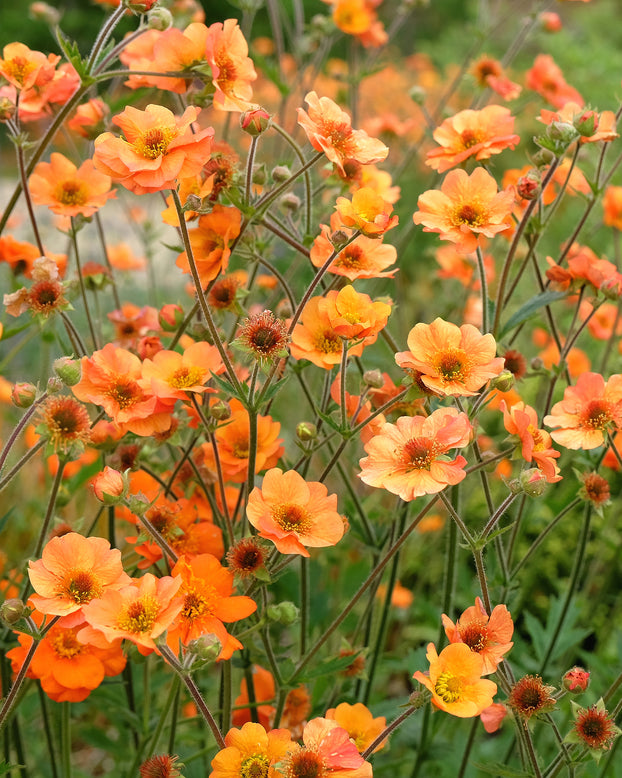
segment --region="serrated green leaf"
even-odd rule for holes
[[[273,399],[274,397],[280,390],[289,379],[289,375],[285,375],[284,377],[269,387],[265,394],[262,398],[262,403],[266,403]]]
[[[561,299],[567,297],[567,293],[558,291],[546,291],[535,296],[511,316],[502,329],[497,337],[497,340],[501,339],[516,327],[526,321],[533,316],[535,312],[544,306]]]
[[[25,765],[19,764],[7,763],[4,759],[0,763],[0,775],[5,775],[15,769],[15,770],[26,767]]]

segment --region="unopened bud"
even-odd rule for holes
[[[538,357],[531,358],[530,365],[532,371],[538,372],[543,370],[545,366],[542,358]]]
[[[514,386],[514,376],[510,370],[504,369],[499,375],[493,378],[490,384],[491,388],[499,390],[501,392],[507,392]]]
[[[533,159],[534,164],[539,168],[545,167],[551,164],[554,160],[556,158],[554,153],[548,149],[541,148],[534,156]]]
[[[4,601],[0,607],[0,620],[6,625],[10,627],[14,625],[30,613],[30,609],[18,598],[11,598]]]
[[[184,312],[180,305],[170,303],[163,306],[158,313],[158,320],[161,328],[166,332],[172,332],[178,329],[184,319]]]
[[[16,111],[16,105],[10,98],[6,97],[0,97],[0,121],[7,121],[13,117]]]
[[[273,168],[271,172],[271,178],[274,183],[280,183],[285,181],[291,178],[291,171],[289,167],[284,165],[278,165]]]
[[[56,376],[51,376],[48,380],[46,389],[48,394],[55,394],[61,391],[65,387],[64,383],[60,377]]]
[[[218,400],[210,406],[209,413],[210,417],[218,421],[224,421],[230,418],[232,413],[231,406],[225,400]]]
[[[140,338],[136,346],[136,350],[140,359],[144,361],[146,359],[153,359],[154,355],[165,349],[162,342],[158,336],[152,335],[154,336],[145,336]]]
[[[420,106],[424,104],[427,95],[426,91],[423,87],[415,85],[409,89],[408,95],[414,103]]]
[[[253,137],[257,137],[261,134],[270,126],[271,120],[270,114],[261,107],[259,107],[245,111],[240,114],[240,125],[241,129]]]
[[[16,407],[23,408],[28,408],[34,403],[37,393],[37,388],[32,383],[22,382],[14,384],[11,393],[11,401]]]
[[[562,686],[569,692],[577,694],[586,691],[589,685],[590,679],[590,673],[581,667],[575,667],[565,673],[562,679]]]
[[[329,239],[334,248],[338,249],[346,245],[349,239],[348,234],[343,230],[336,230],[330,235]]]
[[[300,422],[296,428],[296,434],[299,440],[304,442],[316,439],[318,433],[316,425],[312,423],[308,422]]]
[[[146,13],[152,9],[157,4],[158,0],[122,0],[122,4],[127,8],[132,11],[139,14]]]
[[[29,15],[33,20],[43,22],[47,24],[51,27],[58,25],[61,21],[62,15],[59,10],[44,2],[32,2],[29,8]]]
[[[266,183],[267,179],[267,171],[266,167],[263,163],[258,165],[254,165],[252,171],[252,182],[258,186],[262,186]]]
[[[537,198],[540,192],[541,176],[537,169],[533,169],[518,179],[516,187],[517,194],[523,199],[528,200],[533,200]]]
[[[295,604],[291,602],[283,602],[268,606],[266,613],[269,620],[277,622],[285,626],[289,626],[297,621],[299,617],[299,610]]]
[[[279,204],[282,209],[291,213],[296,213],[300,208],[301,204],[301,200],[296,194],[289,192],[280,197]]]
[[[212,662],[217,659],[222,650],[222,644],[215,634],[207,633],[189,642],[187,649],[187,653],[195,657],[203,663]]]
[[[80,382],[81,378],[81,360],[65,356],[54,361],[53,368],[56,374],[62,381],[65,386],[73,386]]]
[[[618,300],[622,292],[622,277],[616,274],[617,275],[603,281],[599,288],[605,297],[610,300]]]
[[[173,17],[169,9],[160,7],[152,9],[148,14],[147,19],[147,24],[148,28],[163,32],[169,29],[173,26]]]
[[[538,20],[540,23],[543,30],[549,33],[556,33],[562,29],[562,21],[559,15],[554,12],[543,11],[538,16]]]
[[[588,111],[574,118],[573,125],[581,137],[589,137],[594,134],[598,126],[598,115],[593,111]]]
[[[187,197],[185,202],[183,206],[183,212],[190,211],[196,212],[202,208],[202,198],[198,195],[194,193],[190,193]]]
[[[531,497],[539,497],[544,493],[547,484],[546,479],[542,472],[537,468],[530,468],[530,469],[522,471],[519,477],[522,492]]]
[[[379,389],[384,386],[384,379],[380,370],[375,369],[365,371],[363,375],[363,383],[367,386],[372,388]]]
[[[425,706],[430,701],[431,697],[429,691],[425,690],[418,690],[411,693],[408,702],[408,706],[415,709],[419,709]]]
[[[128,489],[128,480],[126,475],[106,465],[104,470],[97,474],[91,482],[93,490],[97,499],[107,505],[113,505],[122,502]]]
[[[553,121],[548,127],[545,134],[551,139],[566,145],[569,145],[576,140],[579,134],[573,125],[567,122]]]

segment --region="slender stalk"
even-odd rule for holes
[[[259,136],[251,137],[251,144],[249,150],[247,159],[245,183],[245,203],[250,204],[251,200],[253,169],[256,152]]]
[[[50,523],[52,519],[56,503],[58,493],[62,480],[63,474],[67,461],[64,457],[59,456],[58,468],[54,478],[45,516],[33,555],[37,559],[40,557],[46,538]]]
[[[254,487],[257,450],[258,432],[258,415],[255,400],[255,392],[259,367],[259,362],[256,362],[253,367],[248,390],[248,405],[247,410],[248,414],[249,428],[248,459],[247,486],[247,494],[250,495]]]
[[[482,333],[489,333],[488,308],[488,290],[486,272],[481,248],[478,244],[476,251],[476,253],[481,289],[482,311]]]
[[[62,319],[73,348],[77,352],[77,356],[86,356],[89,352],[84,344],[80,335],[67,315],[64,310],[59,312]]]
[[[39,450],[45,446],[47,441],[45,439],[41,439],[21,457],[19,461],[10,469],[0,481],[0,493],[19,472],[22,468]]]
[[[109,38],[117,25],[121,21],[127,10],[122,3],[109,17],[100,31],[95,41],[90,53],[87,64],[87,72],[93,72],[96,60],[99,54],[106,44]]]
[[[367,759],[384,740],[408,718],[419,709],[414,706],[410,706],[383,730],[362,753],[361,755],[363,759]]]
[[[301,555],[300,558],[300,650],[300,658],[304,657],[307,649],[307,636],[310,612],[310,593],[309,580],[310,576],[309,563],[308,559]]]
[[[27,176],[25,164],[23,148],[18,138],[16,140],[17,156],[18,168],[23,192],[30,219],[31,225],[37,246],[42,256],[45,255],[45,251],[38,228],[37,222],[35,216],[27,180]]]
[[[99,349],[97,334],[96,334],[90,311],[86,294],[86,290],[82,273],[77,237],[77,233],[75,227],[75,219],[71,216],[71,238],[73,245],[77,268],[79,284],[89,329],[95,350]]]
[[[71,756],[71,747],[72,743],[71,736],[71,702],[62,702],[61,705],[61,765],[62,773],[64,778],[71,778],[72,773]]]
[[[30,421],[33,415],[38,409],[40,405],[48,396],[47,392],[43,392],[26,411],[16,426],[11,433],[0,455],[0,473],[1,473],[10,452],[20,434]]]
[[[464,750],[460,767],[458,772],[456,778],[464,778],[465,772],[468,765],[470,755],[474,742],[479,723],[478,717],[475,717],[470,728],[466,746]]]

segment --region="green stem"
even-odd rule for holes
[[[252,137],[247,159],[245,185],[245,203],[250,206],[251,198],[252,184],[254,160],[256,155],[256,152],[259,136]]]
[[[482,333],[488,333],[489,329],[488,312],[488,290],[485,267],[481,247],[477,244],[476,254],[480,280],[482,305]]]
[[[96,60],[99,54],[106,44],[109,38],[117,25],[121,20],[127,11],[126,7],[121,3],[106,21],[99,33],[95,41],[89,56],[86,69],[89,74],[93,72]]]
[[[73,245],[76,261],[79,282],[81,295],[89,328],[93,342],[95,351],[99,349],[98,341],[91,315],[86,294],[86,290],[82,273],[77,237],[75,226],[75,219],[71,216],[71,238]]]
[[[35,216],[29,189],[28,187],[23,148],[18,138],[16,139],[17,147],[17,159],[20,176],[21,184],[35,239],[38,248],[42,256],[46,254],[43,245]]]
[[[71,778],[72,771],[71,758],[71,702],[61,702],[61,766],[63,778]]]
[[[367,759],[383,741],[411,715],[419,709],[413,706],[410,706],[383,730],[362,753],[361,755],[363,759]]]
[[[300,556],[300,658],[304,657],[307,649],[307,633],[309,621],[310,609],[310,601],[309,580],[310,574],[309,565],[309,561],[305,556]]]

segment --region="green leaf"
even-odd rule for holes
[[[262,404],[268,402],[273,399],[273,398],[288,381],[289,379],[289,375],[285,375],[284,377],[269,387],[265,394],[262,398]]]
[[[561,299],[567,297],[567,293],[558,291],[547,291],[537,295],[529,300],[528,302],[512,315],[500,332],[497,338],[498,341],[519,325],[531,318],[537,310],[544,306]]]
[[[0,763],[0,775],[6,775],[15,769],[15,770],[26,767],[24,765],[7,763],[4,759]]]

